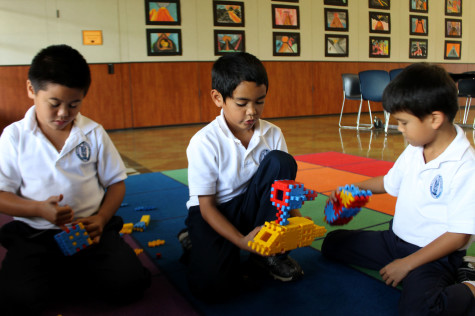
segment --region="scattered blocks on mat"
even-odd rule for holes
[[[75,225],[70,225],[66,226],[65,230],[60,233],[56,234],[54,237],[64,255],[70,256],[76,253],[92,244],[92,241],[89,236],[82,223]]]
[[[329,225],[342,225],[346,224],[353,219],[354,216],[358,214],[362,207],[368,203],[372,194],[371,190],[361,190],[357,187],[353,185],[345,185],[344,187],[340,187],[337,196],[337,202],[335,203],[329,199],[327,202],[324,211],[325,216],[324,219]]]
[[[157,208],[153,206],[138,206],[137,208],[136,206],[134,210],[137,211],[145,211],[156,210]]]
[[[158,240],[149,241],[148,244],[149,247],[155,247],[165,244],[165,240],[157,239]]]
[[[130,204],[123,202],[125,203],[121,203],[120,207],[125,207],[129,205]]]
[[[150,215],[143,215],[141,219],[138,223],[135,223],[133,227],[133,231],[138,231],[142,232],[146,229],[149,224],[150,220]]]
[[[122,235],[123,234],[131,234],[133,231],[134,224],[132,223],[124,223],[122,228],[120,232],[118,232]]]
[[[135,248],[134,251],[136,254],[137,255],[141,254],[144,250],[141,248]]]

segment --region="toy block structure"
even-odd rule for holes
[[[142,232],[146,229],[150,222],[150,215],[143,215],[138,223],[135,223],[133,227],[133,231],[138,231]]]
[[[156,210],[157,208],[153,206],[138,206],[137,208],[136,206],[134,210],[137,211],[145,211]]]
[[[54,237],[64,255],[66,256],[70,256],[76,253],[92,244],[92,241],[82,223],[78,223],[80,224],[66,226],[65,230],[60,233],[56,234]]]
[[[133,231],[134,224],[132,223],[124,223],[122,228],[120,232],[118,232],[122,235],[123,234],[131,234]]]
[[[337,202],[335,202],[328,200],[325,206],[324,213],[325,215],[324,220],[331,225],[344,225],[351,221],[359,212],[363,206],[368,203],[373,193],[369,190],[361,190],[357,187],[353,185],[345,185],[344,187],[340,187],[337,196]]]
[[[271,255],[291,250],[300,247],[308,246],[313,242],[315,238],[324,236],[326,232],[326,227],[315,225],[312,220],[302,217],[289,217],[291,210],[301,208],[306,200],[314,200],[318,194],[312,190],[305,189],[303,184],[290,180],[275,180],[271,188],[270,199],[272,203],[278,210],[276,214],[277,220],[270,222],[265,222],[265,224],[253,239],[248,244],[252,249],[264,255]]]
[[[165,244],[165,240],[157,239],[158,240],[149,241],[148,244],[149,247],[155,247]]]

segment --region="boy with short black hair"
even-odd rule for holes
[[[362,231],[338,230],[328,233],[322,245],[323,255],[341,262],[378,270],[387,285],[396,286],[401,282],[403,286],[399,306],[400,315],[475,315],[474,282],[469,279],[470,271],[464,265],[463,258],[475,232],[475,199],[473,195],[475,184],[475,153],[461,128],[452,123],[458,110],[457,89],[454,82],[445,70],[437,66],[419,62],[407,67],[388,85],[383,94],[383,106],[398,122],[398,128],[410,143],[386,175],[374,178],[355,184],[362,189],[371,190],[375,193],[388,193],[397,197],[395,214],[388,231]],[[335,192],[331,193],[330,199],[335,199]]]
[[[125,167],[115,147],[102,126],[83,116],[79,112],[91,82],[89,66],[79,52],[66,45],[53,45],[42,50],[34,57],[28,74],[27,91],[34,104],[26,113],[25,118],[6,127],[0,138],[0,212],[14,217],[14,221],[6,224],[0,229],[0,243],[8,250],[0,271],[0,305],[4,315],[35,315],[60,295],[94,297],[121,303],[135,299],[141,295],[150,282],[150,272],[143,267],[133,251],[118,234],[123,224],[122,219],[114,215],[120,206],[125,193]],[[93,245],[71,256],[64,256],[54,238],[66,224],[82,223],[93,241]]]
[[[268,87],[267,73],[262,63],[253,55],[246,53],[233,53],[220,58],[213,64],[211,98],[217,107],[221,108],[221,115],[193,136],[187,149],[190,198],[187,204],[189,214],[186,220],[191,245],[188,279],[192,293],[207,299],[218,299],[231,294],[240,286],[242,279],[240,271],[240,249],[251,252],[251,261],[265,268],[276,278],[287,281],[299,278],[303,273],[299,265],[286,254],[268,257],[262,257],[254,252],[248,245],[264,223],[276,219],[276,210],[270,201],[270,189],[274,180],[287,179],[295,179],[297,170],[296,162],[287,152],[286,142],[280,129],[275,125],[260,119]],[[297,209],[292,215],[296,216],[301,214]]]

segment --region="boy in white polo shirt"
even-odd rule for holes
[[[342,262],[378,270],[384,282],[394,287],[402,282],[402,292],[399,304],[399,315],[475,315],[475,283],[469,280],[473,271],[464,266],[463,258],[475,232],[475,199],[473,194],[475,186],[475,154],[461,127],[452,124],[458,109],[456,85],[447,72],[438,66],[422,63],[410,65],[390,83],[383,93],[383,106],[398,122],[398,128],[410,143],[387,174],[355,184],[362,189],[368,189],[376,193],[388,193],[397,197],[395,215],[388,231],[360,231],[338,230],[327,234],[322,246],[322,255]],[[334,191],[330,198],[335,199]]]
[[[235,293],[240,289],[242,278],[240,263],[240,250],[253,251],[248,245],[265,221],[276,220],[276,210],[270,202],[270,188],[275,179],[295,179],[297,166],[292,156],[288,154],[284,136],[278,127],[260,118],[268,88],[268,80],[266,71],[262,63],[253,55],[246,53],[235,53],[221,57],[213,64],[211,100],[221,109],[221,115],[193,136],[187,149],[190,199],[187,203],[189,214],[186,221],[191,248],[189,260],[188,280],[190,288],[195,295],[205,299],[219,299]],[[299,265],[286,254],[268,257],[251,254],[251,261],[264,268],[276,278],[287,281],[299,278],[303,273]],[[300,215],[298,209],[293,215]]]
[[[122,219],[114,215],[120,205],[125,193],[125,168],[117,151],[102,126],[78,113],[91,82],[89,66],[79,52],[66,45],[54,45],[41,50],[34,58],[28,73],[27,91],[34,104],[26,113],[25,118],[6,127],[0,138],[0,212],[14,217],[14,221],[3,226],[0,231],[0,243],[8,250],[0,271],[0,303],[2,315],[36,315],[59,295],[70,296],[78,295],[93,296],[113,302],[122,303],[139,297],[150,282],[150,272],[143,267],[133,251],[122,239],[118,233],[123,224]],[[71,256],[64,256],[55,241],[54,237],[66,224],[82,222],[94,244]]]

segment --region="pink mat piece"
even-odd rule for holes
[[[339,166],[349,164],[372,161],[377,161],[369,158],[362,157],[336,152],[322,152],[324,153],[319,153],[304,155],[295,156],[295,159],[299,161],[305,162],[328,167]]]

